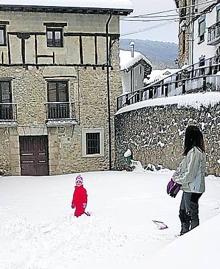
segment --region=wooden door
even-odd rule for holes
[[[48,149],[48,140],[47,136],[20,136],[19,140],[20,142],[20,157],[21,171],[21,175],[30,176],[41,176],[48,175],[49,173]]]

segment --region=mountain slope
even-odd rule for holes
[[[135,45],[135,51],[141,52],[144,55],[152,62],[153,66],[154,69],[173,68],[177,68],[177,66],[175,63],[175,59],[177,58],[178,52],[178,48],[177,44],[169,42],[164,42],[147,40],[129,39],[121,39],[120,42],[120,48],[125,50],[129,50],[130,48],[130,42],[133,41]]]

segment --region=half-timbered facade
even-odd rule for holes
[[[119,62],[119,50],[118,46],[119,34],[119,16],[131,13],[129,1],[119,1],[118,7],[108,7],[108,1],[102,1],[106,6],[87,7],[86,5],[80,7],[65,5],[61,6],[51,4],[56,1],[50,1],[49,5],[40,5],[33,1],[32,5],[20,5],[12,1],[0,1],[0,151],[0,168],[4,174],[15,175],[41,175],[71,173],[71,172],[110,169],[114,166],[114,130],[113,115],[116,109],[116,99],[122,92]]]

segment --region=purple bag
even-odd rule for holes
[[[180,189],[181,185],[182,184],[177,183],[171,178],[172,179],[168,182],[167,187],[167,194],[174,198],[175,198]]]

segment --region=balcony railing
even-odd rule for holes
[[[10,103],[0,103],[0,122],[15,122],[17,118],[17,109],[16,104]]]
[[[210,45],[215,45],[220,42],[220,22],[218,22],[216,23],[210,27],[208,29],[208,40],[207,44]]]
[[[155,98],[171,96],[194,92],[209,91],[220,91],[219,83],[216,82],[217,74],[220,70],[220,63],[218,59],[215,57],[205,60],[202,66],[198,63],[188,67],[173,74],[161,80],[151,84],[138,90],[134,92],[122,95],[117,98],[117,110],[128,105],[136,103],[141,101]]]
[[[50,102],[46,103],[46,116],[47,122],[54,122],[58,121],[61,122],[65,122],[72,121],[76,119],[75,114],[74,104],[73,103],[65,102]]]

